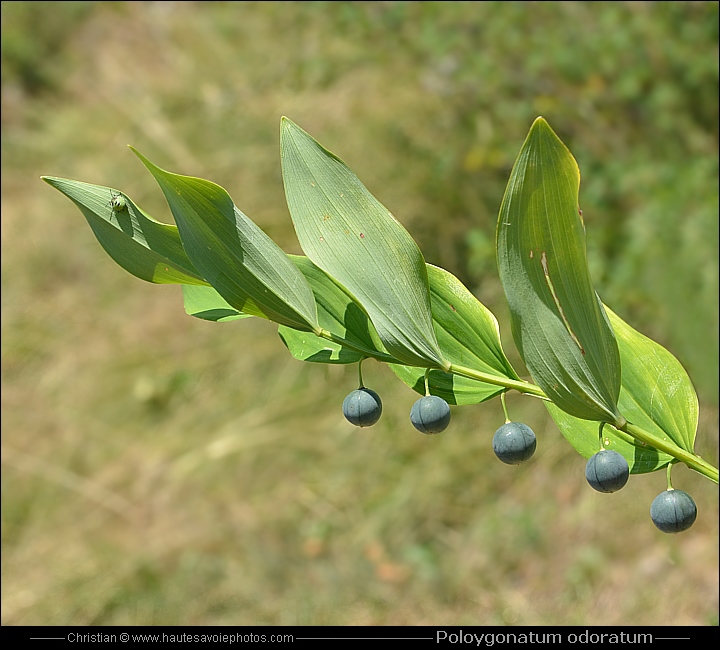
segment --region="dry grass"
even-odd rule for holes
[[[2,260],[3,447],[2,624],[272,624],[353,625],[588,624],[704,625],[718,623],[718,494],[713,484],[679,467],[674,482],[694,495],[701,513],[692,531],[672,538],[653,529],[648,504],[664,486],[664,475],[638,476],[618,495],[597,495],[584,483],[584,461],[573,453],[539,403],[527,398],[509,398],[510,412],[536,429],[538,453],[526,466],[504,467],[491,453],[490,436],[503,420],[499,403],[453,409],[452,427],[442,436],[425,437],[412,430],[407,417],[415,395],[379,364],[366,363],[366,382],[384,397],[384,417],[372,429],[358,431],[343,420],[339,405],[355,384],[356,368],[304,365],[291,359],[270,324],[255,319],[214,325],[185,317],[178,287],[154,287],[127,276],[107,258],[73,206],[38,180],[45,173],[120,187],[159,218],[166,218],[160,192],[124,146],[128,142],[168,169],[209,178],[227,187],[239,205],[288,251],[298,251],[283,202],[277,147],[278,117],[286,113],[345,158],[411,230],[423,198],[385,179],[413,173],[414,159],[398,160],[398,146],[381,138],[385,123],[407,121],[411,130],[438,111],[443,95],[422,92],[421,71],[403,51],[389,61],[377,60],[339,19],[319,10],[314,21],[293,3],[250,4],[243,12],[229,4],[131,3],[119,10],[103,2],[73,33],[60,92],[31,99],[3,91]],[[717,459],[717,409],[704,402],[697,449]],[[513,156],[528,124],[518,122],[517,132],[501,134]],[[245,38],[240,43],[222,32],[226,21],[241,21],[234,28]]]

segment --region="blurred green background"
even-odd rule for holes
[[[696,451],[718,463],[718,4],[714,2],[62,2],[2,2],[2,624],[718,624],[718,497],[716,485],[680,466],[674,473],[674,485],[693,494],[700,512],[694,528],[679,536],[662,535],[649,520],[650,501],[666,486],[664,472],[636,477],[617,495],[596,494],[584,481],[584,460],[572,451],[537,400],[509,396],[510,414],[534,427],[539,439],[537,455],[524,466],[506,467],[493,456],[490,436],[504,420],[499,402],[453,409],[452,425],[442,436],[422,437],[407,421],[415,395],[379,363],[365,363],[365,381],[384,397],[384,417],[371,429],[357,430],[342,419],[343,395],[356,387],[356,368],[306,365],[290,358],[271,324],[256,319],[215,325],[185,316],[179,288],[148,285],[128,275],[106,257],[77,208],[38,178],[52,174],[121,189],[160,220],[171,221],[162,193],[125,145],[129,143],[166,169],[223,184],[239,206],[288,252],[300,252],[284,202],[279,159],[279,119],[286,114],[341,157],[414,235],[427,259],[454,272],[499,317],[508,356],[525,373],[509,335],[507,311],[493,258],[495,219],[510,170],[534,117],[543,115],[576,156],[582,173],[581,195],[593,277],[602,299],[632,325],[670,349],[688,369],[702,402]]]

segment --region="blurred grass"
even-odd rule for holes
[[[178,287],[155,287],[129,277],[105,256],[76,208],[38,180],[42,173],[122,188],[158,219],[171,220],[161,194],[125,146],[128,142],[169,170],[208,178],[226,187],[240,207],[289,252],[299,252],[283,198],[278,149],[278,119],[285,113],[345,160],[416,237],[428,260],[456,272],[499,317],[509,355],[518,368],[494,261],[494,223],[509,171],[533,118],[542,113],[578,158],[593,277],[601,297],[634,326],[669,348],[689,370],[702,401],[697,451],[717,463],[718,3],[416,3],[53,3],[2,3],[2,407],[3,429],[2,623],[11,624],[718,624],[718,489],[708,481],[677,467],[674,484],[695,496],[700,517],[691,531],[673,538],[657,532],[649,521],[649,503],[664,486],[664,474],[634,477],[626,490],[612,496],[596,494],[584,483],[583,466],[536,400],[510,398],[511,415],[530,424],[539,436],[538,454],[526,466],[505,467],[491,454],[490,436],[503,420],[499,403],[453,409],[453,424],[443,436],[422,437],[407,422],[414,395],[379,364],[365,364],[366,382],[384,398],[384,418],[370,430],[355,430],[341,416],[342,399],[355,385],[357,369],[315,366],[292,361],[270,324],[254,320],[212,325],[184,316]]]

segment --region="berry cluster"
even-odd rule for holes
[[[697,507],[691,496],[685,492],[670,487],[668,470],[668,489],[655,498],[650,509],[651,519],[658,529],[666,533],[678,533],[692,527],[697,515]],[[624,487],[628,481],[630,472],[627,460],[617,451],[602,449],[588,460],[585,470],[586,480],[593,489],[603,493],[613,493]],[[495,433],[492,440],[493,451],[499,460],[510,465],[520,464],[530,459],[535,452],[537,444],[536,436],[532,429],[523,423],[513,422],[508,419]],[[443,398],[429,394],[415,401],[410,412],[411,424],[423,434],[436,434],[445,430],[450,423],[451,415],[449,405]],[[349,393],[343,403],[343,414],[348,421],[357,427],[367,427],[377,423],[382,413],[382,401],[376,392],[363,386],[361,381],[360,388]],[[503,406],[507,417],[504,398],[502,394]]]
[[[668,470],[668,489],[657,496],[652,503],[650,510],[651,519],[658,529],[666,533],[677,533],[686,530],[692,526],[697,516],[697,507],[691,496],[682,490],[676,490],[670,487],[669,474]],[[605,493],[612,493],[624,487],[628,480],[630,471],[627,460],[620,453],[610,450],[601,450],[592,456],[587,463],[585,472],[587,481],[595,490]]]

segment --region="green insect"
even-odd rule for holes
[[[127,205],[125,198],[121,194],[111,191],[111,198],[109,202],[108,201],[108,206],[112,209],[113,213],[121,212],[126,209]]]

